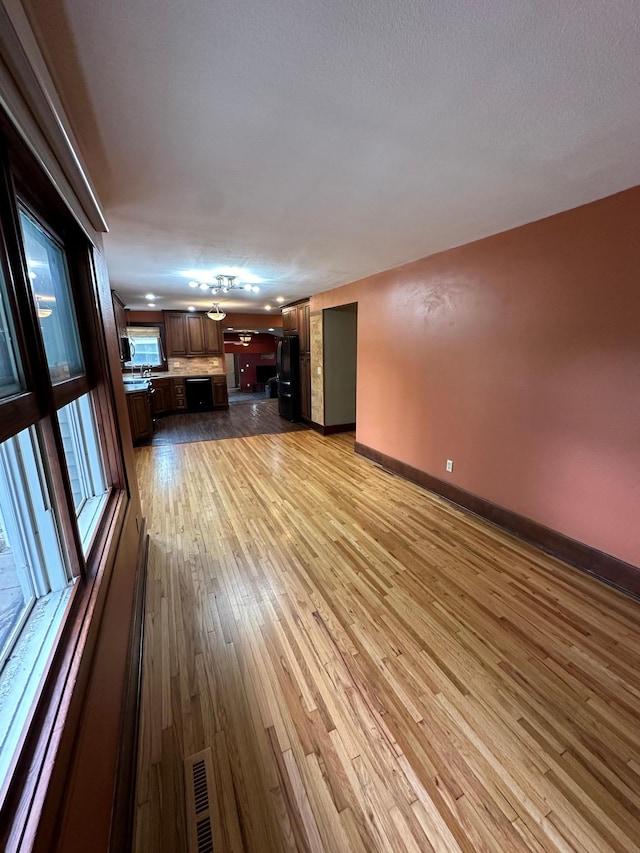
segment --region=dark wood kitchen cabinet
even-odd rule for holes
[[[125,305],[117,293],[114,291],[111,292],[117,336],[120,360],[123,364],[129,357],[129,352],[125,352],[126,340],[124,344],[123,342],[127,334],[127,318]]]
[[[292,334],[298,334],[298,316],[297,305],[282,308],[283,326],[283,334],[287,335]]]
[[[221,356],[223,352],[223,335],[219,323],[208,318],[204,312],[164,312],[168,357],[188,357]]]
[[[148,391],[137,391],[126,394],[133,443],[151,438],[153,430],[153,424]]]
[[[192,313],[185,316],[187,347],[187,354],[190,356],[206,356],[205,334],[202,315]]]
[[[310,355],[311,342],[310,331],[310,300],[304,300],[282,309],[283,321],[283,336],[297,335],[299,340],[299,365],[300,387],[300,414],[303,420],[311,422],[311,378]]]
[[[220,376],[213,376],[212,379],[213,404],[215,409],[222,408],[228,408],[228,395],[226,375]]]
[[[167,346],[167,356],[171,357],[188,356],[187,347],[186,315],[183,313],[164,312],[166,342]]]
[[[181,377],[170,380],[172,381],[172,408],[176,411],[183,411],[187,409],[185,390],[185,379]]]
[[[310,303],[307,301],[297,306],[298,312],[298,331],[300,343],[300,353],[310,355]]]
[[[169,378],[152,379],[151,411],[154,416],[170,412],[173,408],[172,380]]]
[[[205,314],[203,317],[204,329],[205,347],[207,355],[222,355],[224,352],[224,340],[221,322],[211,320]]]

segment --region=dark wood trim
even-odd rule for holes
[[[354,422],[352,423],[341,424],[333,425],[325,425],[323,428],[324,432],[323,433],[324,435],[328,435],[346,432],[352,432],[356,430],[356,423]]]
[[[136,781],[142,677],[142,662],[144,639],[145,607],[149,545],[149,537],[146,530],[146,519],[142,519],[140,534],[128,652],[128,674],[122,714],[120,748],[118,756],[109,850],[118,853],[132,849],[135,808]]]
[[[34,703],[32,717],[25,729],[22,746],[17,762],[0,807],[0,849],[10,851],[21,849],[50,850],[68,773],[102,612],[119,541],[128,510],[126,493],[121,492],[115,496],[108,530],[104,534],[105,551],[95,556],[99,567],[92,578],[81,578],[75,585],[57,646],[37,699]]]
[[[32,392],[26,391],[12,397],[0,401],[0,443],[15,435],[36,422],[41,418],[42,414],[36,395]]]
[[[311,421],[310,426],[316,431],[325,436],[339,433],[356,431],[356,423],[332,425],[322,425],[315,422]]]
[[[547,553],[635,597],[640,598],[640,569],[615,557],[572,539],[563,534],[438,478],[356,441],[354,451],[388,470],[477,515]]]
[[[61,381],[52,386],[52,395],[56,411],[87,393],[92,389],[88,378],[86,374]]]

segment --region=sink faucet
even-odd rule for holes
[[[149,377],[151,374],[150,366],[145,364],[141,364],[140,367],[140,378]]]

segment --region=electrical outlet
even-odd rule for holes
[[[323,367],[319,366],[317,368],[317,374],[320,375],[322,374],[322,368]]]
[[[446,471],[450,473],[453,471],[453,460],[448,459],[446,462]]]

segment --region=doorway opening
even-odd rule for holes
[[[323,310],[324,405],[324,434],[356,430],[357,353],[357,302]]]
[[[239,378],[240,374],[239,367],[238,355],[234,353],[225,353],[225,362],[227,382],[227,389],[231,391],[239,388]]]

